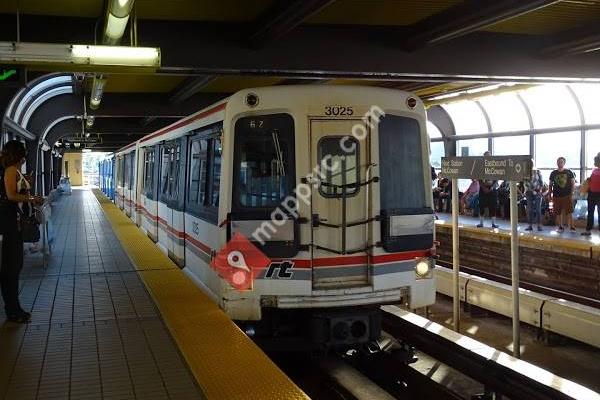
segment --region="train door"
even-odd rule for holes
[[[185,241],[183,202],[183,193],[184,183],[182,180],[184,171],[183,162],[181,140],[176,140],[164,144],[161,148],[161,184],[159,197],[160,201],[158,205],[159,231],[159,246],[180,266],[184,264],[184,239]]]
[[[130,217],[132,216],[132,199],[131,192],[133,176],[133,153],[129,153],[124,155],[124,166],[125,164],[124,173],[125,174],[124,181],[123,193],[124,195],[124,206],[125,214]]]
[[[158,237],[158,170],[159,164],[157,161],[158,152],[157,147],[145,147],[143,151],[144,157],[144,163],[143,168],[144,174],[142,178],[143,187],[140,196],[141,200],[140,211],[142,224],[142,228],[153,241],[157,243]]]
[[[360,184],[365,181],[365,173],[370,157],[369,141],[365,138],[360,140],[352,136],[353,128],[356,124],[364,126],[366,133],[369,128],[360,120],[311,120],[310,125],[311,147],[311,165],[318,166],[320,173],[319,185],[313,185],[312,204],[313,289],[322,289],[369,285],[369,270],[367,253],[368,241],[368,187]]]
[[[116,194],[116,198],[118,207],[122,210],[124,209],[124,178],[125,174],[124,171],[125,165],[124,158],[121,154],[121,156],[117,157],[116,166],[117,171]]]
[[[171,212],[172,239],[169,250],[169,256],[181,267],[185,267],[185,217],[184,208],[185,190],[186,186],[185,183],[186,159],[185,155],[186,149],[186,136],[173,142],[173,151],[172,180],[173,184],[171,190],[170,206]]]
[[[168,253],[169,243],[169,226],[168,224],[171,218],[171,214],[167,205],[168,199],[171,162],[171,147],[167,144],[160,145],[160,167],[157,210],[158,234],[158,239],[157,243],[163,252]]]

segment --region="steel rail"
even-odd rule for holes
[[[563,379],[529,363],[519,360],[472,339],[452,331],[438,324],[394,306],[383,306],[382,328],[390,334],[414,346],[419,350],[483,384],[488,391],[507,396],[513,400],[557,400],[579,398],[600,399],[600,395],[576,383]]]

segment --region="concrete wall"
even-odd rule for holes
[[[81,186],[83,181],[82,164],[82,152],[68,152],[70,153],[65,153],[62,160],[63,164],[63,175],[70,177],[70,182],[72,186]]]

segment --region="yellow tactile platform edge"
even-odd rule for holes
[[[600,246],[594,243],[584,241],[570,240],[558,237],[554,237],[542,235],[538,235],[525,233],[519,235],[519,241],[536,245],[548,244],[554,246],[578,250],[589,251],[596,249],[600,249]],[[493,232],[489,229],[483,229],[470,226],[460,225],[460,231],[470,232],[485,235],[497,235],[509,238],[510,236],[510,231],[500,229]],[[452,229],[452,223],[443,221],[445,222],[436,222],[436,226]]]
[[[308,399],[307,395],[300,389],[240,330],[218,306],[202,291],[134,225],[132,221],[98,190],[93,190],[106,216],[153,298],[163,318],[200,387],[208,399],[240,400],[257,399]]]

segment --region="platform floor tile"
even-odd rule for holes
[[[0,399],[201,399],[205,397],[196,383],[146,288],[114,233],[94,195],[88,190],[74,190],[72,196],[62,196],[53,207],[52,226],[52,252],[44,269],[41,254],[26,248],[25,263],[20,282],[20,298],[23,307],[33,313],[32,322],[26,326],[5,321],[4,313],[0,311]],[[157,264],[156,269],[172,268],[168,265]]]

